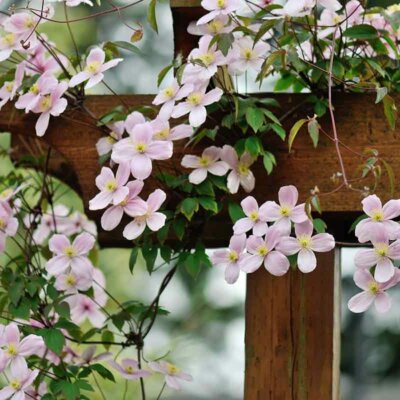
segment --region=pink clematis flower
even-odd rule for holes
[[[120,140],[119,142],[114,145],[111,157],[114,162],[119,163],[129,163],[130,165],[132,175],[137,179],[144,180],[150,176],[152,169],[152,160],[163,160],[168,159],[172,156],[173,148],[172,142],[166,141],[161,141],[153,140],[153,129],[149,123],[135,125],[130,134],[130,138]]]
[[[234,224],[233,228],[235,235],[239,235],[248,231],[253,230],[253,234],[256,236],[262,236],[268,231],[268,226],[266,220],[265,206],[264,204],[259,207],[257,202],[255,198],[251,196],[247,196],[241,203],[242,208],[246,216],[246,217],[240,219]]]
[[[317,262],[315,252],[327,252],[331,250],[335,247],[335,241],[332,235],[326,233],[322,233],[312,236],[313,230],[313,225],[311,221],[307,220],[303,222],[295,225],[295,230],[296,238],[290,237],[282,237],[276,249],[280,251],[284,254],[289,255],[298,254],[297,263],[300,271],[304,273],[308,273],[314,270],[317,266]]]
[[[101,305],[97,300],[95,301],[89,297],[83,294],[78,293],[73,296],[68,297],[66,301],[69,303],[71,311],[71,319],[74,323],[79,324],[83,323],[87,318],[94,327],[99,328],[103,326],[106,320],[105,315],[101,312],[100,308],[104,306],[105,302]]]
[[[171,129],[168,121],[163,120],[159,117],[150,123],[153,130],[153,138],[156,140],[161,140],[172,141],[179,140],[190,137],[193,133],[193,129],[190,125],[186,124],[181,124],[176,126]]]
[[[0,399],[3,400],[9,399],[12,400],[27,400],[30,398],[28,394],[31,386],[38,375],[40,370],[29,370],[26,364],[21,365],[11,366],[11,374],[7,386],[0,390]]]
[[[296,205],[298,200],[298,192],[295,186],[289,185],[280,188],[278,195],[280,205],[272,201],[265,202],[266,206],[267,221],[273,221],[275,222],[274,226],[280,230],[282,235],[290,235],[291,229],[291,222],[298,223],[302,223],[308,219],[305,209],[305,204]]]
[[[157,362],[149,362],[149,367],[154,371],[161,373],[165,376],[165,381],[167,385],[171,388],[176,390],[180,390],[181,386],[180,385],[179,380],[192,381],[192,376],[184,372],[179,368],[175,365],[165,361],[161,361]]]
[[[228,15],[242,7],[243,3],[239,0],[202,0],[201,5],[205,10],[210,11],[198,20],[196,24],[201,25],[207,23],[214,19],[216,17]]]
[[[79,291],[85,291],[89,290],[93,283],[93,276],[92,271],[88,269],[83,270],[78,272],[74,271],[69,271],[68,273],[64,273],[57,275],[55,283],[55,288],[60,291],[67,293],[76,293]]]
[[[107,360],[113,356],[113,353],[109,352],[103,352],[96,355],[95,355],[97,347],[93,345],[86,348],[82,353],[80,357],[82,360],[82,364],[84,365],[88,365],[99,362],[100,361]]]
[[[128,380],[134,380],[150,376],[151,372],[140,369],[137,360],[129,359],[125,358],[127,359],[122,359],[120,364],[114,361],[109,361],[109,364],[114,368],[120,373],[122,377]]]
[[[235,235],[231,237],[229,246],[228,250],[218,250],[213,253],[211,260],[214,265],[220,265],[225,267],[225,279],[227,283],[232,284],[236,282],[239,276],[240,272],[240,264],[243,258],[246,244],[246,237],[245,233],[240,235]]]
[[[5,250],[6,240],[7,237],[11,237],[15,235],[17,231],[18,227],[18,221],[13,215],[13,210],[7,202],[0,202],[0,252],[3,252]]]
[[[193,90],[193,86],[190,84],[185,84],[182,86],[179,85],[177,79],[174,79],[172,84],[161,90],[157,95],[153,101],[153,105],[162,105],[159,114],[160,118],[166,120],[170,118],[171,114],[176,102],[188,96]]]
[[[8,32],[11,32],[15,34],[31,34],[37,26],[38,22],[40,23],[39,17],[33,14],[26,12],[20,12],[12,15],[6,19],[3,25],[4,29]]]
[[[263,264],[270,273],[276,276],[282,276],[288,271],[290,264],[286,256],[276,248],[281,238],[279,230],[273,227],[268,230],[264,239],[260,237],[250,236],[247,241],[247,250],[250,254],[244,257],[241,263],[241,269],[248,273],[254,272]]]
[[[206,35],[210,35],[214,36],[218,34],[231,32],[235,27],[229,23],[229,15],[221,15],[216,17],[211,21],[207,23],[201,24],[197,24],[196,22],[192,22],[189,24],[188,31],[191,35],[197,35],[201,36]]]
[[[128,115],[124,123],[124,127],[126,131],[130,134],[131,134],[136,126],[136,125],[145,124],[146,120],[143,114],[139,112],[135,111]]]
[[[377,311],[381,313],[387,312],[391,307],[392,302],[389,296],[385,291],[390,288],[398,284],[400,280],[400,271],[397,269],[395,274],[387,283],[378,283],[373,277],[369,270],[365,269],[357,269],[354,275],[354,280],[357,286],[364,291],[352,297],[348,303],[348,308],[355,313],[361,313],[365,311],[374,303]]]
[[[40,115],[35,126],[37,136],[43,136],[47,130],[50,118],[50,116],[58,116],[64,112],[68,104],[66,99],[62,97],[67,89],[67,85],[65,82],[61,82],[52,90],[50,94],[41,95],[39,102],[37,104],[32,110],[35,113],[40,113]]]
[[[91,234],[92,236],[97,237],[97,228],[96,224],[92,221],[90,221],[86,215],[78,211],[76,211],[68,217],[62,230],[64,234],[69,236],[86,232]]]
[[[228,175],[227,184],[230,193],[234,194],[238,192],[240,185],[248,193],[254,189],[255,185],[255,178],[251,170],[250,171],[250,166],[256,161],[248,152],[244,152],[239,159],[238,155],[233,147],[229,145],[224,145],[222,149],[221,155],[221,159],[227,163],[232,170]]]
[[[6,81],[0,89],[0,110],[8,101],[13,100],[15,96],[17,91],[21,85],[23,80],[25,68],[25,63],[21,62],[16,68],[15,76],[13,81]]]
[[[368,241],[377,226],[382,225],[386,230],[390,239],[396,239],[400,232],[400,227],[398,223],[392,220],[400,215],[400,200],[390,200],[382,207],[381,200],[375,195],[371,195],[362,200],[362,202],[364,211],[369,217],[359,222],[356,227],[355,233],[360,243],[364,243]]]
[[[23,48],[21,43],[25,38],[25,34],[17,34],[10,32],[6,32],[0,36],[0,62],[7,60],[11,55],[14,50],[17,51],[25,52],[24,48]],[[32,47],[36,44],[36,36],[32,35],[31,39]]]
[[[374,277],[377,282],[382,283],[389,281],[395,275],[395,268],[392,261],[395,260],[400,260],[400,240],[395,241],[389,245],[389,235],[383,226],[377,226],[372,233],[372,237],[373,249],[366,249],[358,251],[354,257],[355,265],[359,268],[367,269],[376,266]]]
[[[49,242],[49,249],[55,255],[46,264],[46,268],[49,274],[57,276],[64,273],[70,268],[72,272],[78,274],[84,271],[91,273],[93,268],[92,264],[87,257],[88,254],[93,247],[96,239],[89,233],[82,233],[75,238],[72,244],[68,238],[64,235],[58,234],[53,235]]]
[[[125,129],[125,121],[118,121],[106,126],[110,129],[109,135],[98,140],[96,144],[96,148],[99,156],[105,155],[111,152],[115,143],[122,139],[123,134]]]
[[[220,160],[221,149],[214,146],[212,146],[207,148],[203,151],[202,156],[186,155],[183,158],[181,163],[183,167],[188,168],[192,168],[195,170],[189,174],[189,181],[194,184],[199,184],[207,178],[207,174],[210,173],[217,176],[222,176],[227,173],[229,168],[228,164]]]
[[[142,234],[147,225],[151,231],[157,231],[164,226],[166,218],[165,213],[157,212],[166,198],[166,194],[162,190],[158,189],[149,195],[147,202],[139,198],[134,205],[131,205],[127,211],[128,215],[135,218],[125,228],[123,232],[124,237],[129,240],[134,240]]]
[[[144,185],[143,181],[137,180],[128,183],[127,185],[129,192],[125,199],[118,204],[112,206],[106,210],[102,216],[101,221],[102,228],[107,231],[113,230],[120,223],[124,213],[128,214],[131,209],[133,212],[138,199],[138,196],[142,190]]]
[[[103,72],[104,72],[120,63],[124,59],[120,58],[115,59],[105,62],[105,52],[101,48],[97,47],[91,50],[86,60],[86,65],[84,71],[80,72],[76,75],[72,77],[69,83],[69,87],[74,87],[80,84],[85,81],[87,81],[85,88],[87,89],[91,88],[96,85],[103,80],[104,76]]]
[[[107,167],[103,167],[100,174],[96,179],[96,185],[100,191],[94,198],[89,201],[89,210],[97,210],[102,209],[113,203],[114,205],[118,204],[124,200],[130,191],[126,185],[130,175],[130,166],[126,163],[120,163],[115,177],[112,170]]]
[[[173,109],[172,114],[172,118],[178,118],[189,113],[189,121],[191,126],[196,127],[200,126],[205,122],[207,113],[205,107],[220,100],[222,96],[223,92],[220,88],[216,88],[206,93],[206,87],[201,89],[193,90],[187,97],[185,102],[180,103]]]
[[[41,382],[37,388],[32,386],[25,391],[27,395],[27,396],[26,400],[38,400],[42,399],[43,396],[49,392],[46,382]]]
[[[275,9],[272,12],[274,15],[282,17],[303,17],[311,14],[312,10],[316,5],[316,0],[289,0],[284,4],[283,8]]]
[[[260,41],[255,44],[251,38],[247,37],[243,37],[235,41],[232,49],[229,53],[229,62],[228,66],[229,70],[232,74],[239,75],[251,68],[256,71],[260,70],[262,65],[270,50],[270,47],[266,42]]]
[[[24,365],[26,366],[25,357],[35,354],[37,355],[44,349],[44,341],[40,336],[34,335],[28,335],[21,340],[21,335],[16,323],[13,322],[6,326],[5,326],[0,339],[0,362],[0,369],[3,370],[8,365],[19,367]]]

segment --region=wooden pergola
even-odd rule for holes
[[[248,276],[246,304],[246,347],[245,400],[339,400],[340,325],[340,258],[338,249],[319,256],[317,269],[309,274],[302,274],[295,270],[282,277],[274,277],[262,269]],[[93,182],[100,169],[95,145],[101,133],[91,118],[78,109],[68,111],[65,118],[52,119],[44,139],[36,139],[34,133],[35,115],[16,112],[12,105],[7,105],[0,113],[0,130],[11,132],[17,141],[38,140],[55,149],[74,171],[69,183],[82,194],[85,204],[97,192]],[[279,167],[268,177],[261,164],[255,171],[257,183],[254,195],[260,202],[276,198],[277,191],[282,185],[293,184],[298,187],[302,202],[308,197],[316,184],[322,193],[331,191],[336,187],[330,178],[340,167],[331,141],[325,137],[321,138],[318,148],[314,149],[307,135],[300,133],[290,154],[285,143],[274,137],[267,144],[276,156]],[[380,105],[374,105],[374,99],[365,95],[347,94],[334,97],[337,119],[337,127],[341,140],[352,149],[361,152],[366,148],[377,147],[381,155],[397,172],[400,168],[400,145],[398,140],[400,130],[390,131]],[[360,194],[343,189],[321,199],[324,220],[328,223],[328,230],[339,240],[349,240],[348,230],[353,220],[360,212]],[[186,30],[190,21],[198,19],[203,12],[193,0],[175,0],[172,5],[175,37],[175,53],[181,52],[185,55],[196,46],[197,38],[189,35]],[[204,243],[209,247],[226,246],[231,233],[231,222],[227,216],[219,220],[210,222],[203,236]],[[281,94],[267,97],[276,97],[284,110],[297,109],[283,124],[290,129],[294,122],[311,114],[307,106],[300,106],[304,96]],[[115,96],[89,96],[84,105],[99,117],[121,103]],[[100,233],[100,243],[109,246],[127,245],[118,233]],[[343,156],[346,169],[351,172],[357,171],[362,160],[344,149]],[[120,96],[131,106],[150,104],[154,96],[150,95]],[[177,145],[174,157],[178,166],[185,151],[182,143]],[[377,192],[384,200],[389,197],[388,185],[383,181]],[[319,122],[327,132],[331,133],[331,125],[328,118]],[[65,169],[60,169],[58,176],[65,176]],[[88,213],[98,221],[99,214]],[[172,165],[165,162],[165,169]],[[201,147],[194,150],[201,153]],[[237,199],[244,197],[243,192]]]

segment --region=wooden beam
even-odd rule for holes
[[[339,251],[319,255],[317,269],[309,274],[303,274],[297,270],[292,271],[283,277],[274,277],[262,269],[253,274],[248,275],[246,303],[246,357],[245,400],[339,400],[340,322],[340,262]]]

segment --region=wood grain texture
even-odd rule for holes
[[[340,328],[334,316],[338,309],[339,297],[338,276],[340,272],[339,264],[335,262],[335,251],[321,255],[318,259],[318,268],[310,274],[303,274],[298,271],[291,271],[283,277],[273,277],[262,268],[254,274],[248,275],[246,303],[246,361],[245,400],[338,400],[338,361],[340,355],[334,344],[337,340]]]

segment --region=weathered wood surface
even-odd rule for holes
[[[335,252],[321,254],[318,260],[318,268],[310,274],[303,274],[298,271],[292,271],[283,277],[273,277],[262,268],[250,276],[247,283],[246,312],[246,367],[245,400],[339,400],[339,381],[338,376],[340,355],[339,344],[340,329],[339,322],[340,293],[339,288],[340,269],[338,255],[334,264]]]

